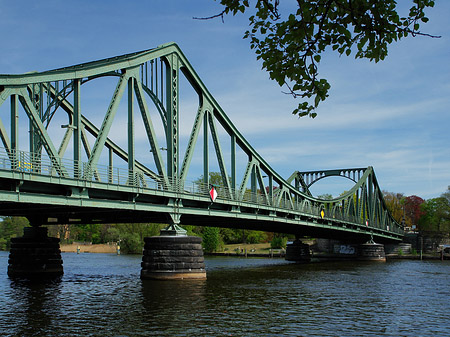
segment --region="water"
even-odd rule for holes
[[[141,256],[63,253],[65,273],[61,281],[39,284],[10,281],[6,275],[8,252],[0,252],[0,336],[448,336],[450,329],[450,261],[399,261],[383,263],[346,262],[297,265],[276,259],[206,258],[208,280],[160,281],[141,281],[139,277]]]

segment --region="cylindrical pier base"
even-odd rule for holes
[[[358,260],[371,261],[376,261],[385,262],[386,260],[384,248],[384,244],[379,244],[372,242],[367,242],[367,243],[359,245],[358,250]]]
[[[24,227],[24,237],[11,238],[11,246],[9,258],[8,275],[11,278],[24,278],[37,280],[55,278],[63,275],[63,263],[58,238],[47,237],[47,228],[43,227]]]
[[[301,242],[300,240],[295,240],[294,242],[287,244],[286,249],[286,253],[285,260],[290,261],[300,262],[303,263],[307,263],[311,261],[311,254],[309,245]]]
[[[142,262],[141,279],[157,279],[161,280],[178,279],[205,279],[206,275],[203,252],[201,244],[202,239],[200,237],[188,236],[157,236],[144,238],[145,243]]]

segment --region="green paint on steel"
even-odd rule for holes
[[[4,146],[0,151],[0,178],[9,184],[7,189],[0,189],[0,214],[38,212],[48,219],[54,218],[65,223],[98,222],[110,220],[111,214],[158,221],[195,221],[202,225],[214,221],[223,226],[228,225],[291,232],[295,234],[311,230],[344,232],[350,235],[372,235],[383,239],[399,240],[404,231],[388,212],[373,169],[367,168],[296,172],[285,180],[259,155],[236,128],[208,90],[177,45],[170,43],[153,49],[46,72],[20,75],[0,75],[0,105],[10,104],[10,129],[3,124],[0,115],[0,137]],[[105,77],[119,79],[114,92],[104,94],[111,97],[107,111],[95,111],[96,118],[102,120],[100,128],[84,114],[81,105],[85,94],[85,83],[95,86],[98,80]],[[180,145],[180,76],[184,76],[198,97],[198,107],[186,146]],[[352,189],[340,197],[330,200],[321,200],[312,196],[308,188],[319,180],[331,176],[340,176],[356,182]],[[123,130],[127,145],[124,149],[112,140],[111,131],[119,122],[116,117],[126,87],[127,91],[127,127],[118,125]],[[217,186],[219,196],[213,207],[208,194],[209,186],[210,160],[216,160],[222,177],[222,186]],[[53,115],[64,112],[68,121],[57,151],[48,129],[53,123]],[[186,181],[197,146],[203,146],[201,160],[197,165],[203,168],[203,183]],[[141,117],[140,122],[148,140],[148,148],[144,154],[136,151],[138,120],[135,114],[134,100],[138,103]],[[29,123],[29,151],[18,151],[18,123]],[[223,154],[219,130],[223,130],[230,141],[231,155],[228,160]],[[236,172],[238,151],[247,155],[247,161],[239,164],[246,168],[240,181]],[[152,103],[161,121],[162,131],[157,128],[147,101]],[[72,156],[70,160],[64,156],[72,141]],[[165,144],[158,144],[157,134],[164,134]],[[179,165],[180,149],[185,149],[182,165]],[[197,145],[198,138],[203,131],[203,144]],[[87,159],[82,161],[82,147]],[[95,141],[93,147],[89,143],[89,137]],[[18,113],[21,105],[26,114]],[[208,147],[209,138],[214,146]],[[149,162],[157,169],[152,169]]]

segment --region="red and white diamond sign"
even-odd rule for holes
[[[216,189],[215,190],[214,185],[209,192],[212,202],[214,202],[216,199],[218,195]]]

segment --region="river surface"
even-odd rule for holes
[[[450,261],[416,261],[402,260],[383,263],[347,262],[320,263],[301,265],[288,263],[281,259],[251,259],[228,257],[206,258],[207,280],[161,281],[141,281],[139,277],[141,257],[109,254],[85,254],[63,253],[65,273],[61,280],[40,284],[12,281],[6,276],[8,252],[0,252],[0,336],[434,336],[450,336]]]

